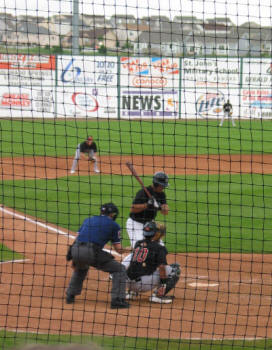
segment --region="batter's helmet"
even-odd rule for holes
[[[155,222],[151,221],[146,223],[145,224],[143,228],[143,236],[146,237],[152,237],[156,234],[157,230],[158,230]]]
[[[167,175],[163,172],[158,172],[154,174],[153,179],[153,183],[156,187],[156,185],[160,185],[164,187],[168,187],[168,181],[169,179]]]
[[[115,214],[112,217],[114,221],[116,219],[119,213],[119,211],[117,207],[116,208],[115,204],[111,203],[107,203],[102,205],[100,211],[102,216],[103,215],[107,215],[107,216],[111,214]]]

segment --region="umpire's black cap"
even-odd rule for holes
[[[116,219],[119,213],[119,211],[116,205],[112,203],[106,203],[101,206],[100,211],[101,215],[106,215],[115,214],[112,217],[114,221]]]

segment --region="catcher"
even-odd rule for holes
[[[149,300],[155,303],[172,303],[173,297],[167,296],[167,293],[175,287],[180,277],[180,264],[174,264],[168,265],[166,257],[168,253],[166,248],[162,245],[159,242],[165,234],[166,228],[164,224],[154,222],[153,220],[145,224],[143,230],[144,239],[136,242],[133,252],[133,256],[127,270],[128,279],[127,284],[128,290],[126,294],[126,299],[128,300],[135,299],[139,293],[155,290],[152,294]]]
[[[88,161],[94,162],[94,172],[99,173],[100,171],[97,164],[98,162],[97,150],[97,146],[95,142],[94,141],[92,136],[89,136],[85,141],[79,144],[78,145],[76,150],[75,155],[70,173],[72,174],[75,173],[76,168],[81,155],[83,155],[85,159],[90,160]]]
[[[228,99],[226,103],[224,103],[223,108],[223,115],[221,119],[220,126],[222,126],[224,122],[225,117],[226,118],[230,118],[231,117],[233,127],[235,127],[235,122],[233,116],[233,109],[232,105]]]

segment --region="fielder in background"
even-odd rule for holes
[[[126,293],[126,279],[127,277],[125,267],[114,259],[113,255],[103,250],[103,248],[108,241],[111,241],[114,249],[120,254],[130,252],[130,249],[122,248],[120,234],[121,228],[115,221],[118,214],[118,208],[112,203],[107,203],[101,206],[100,215],[85,219],[78,232],[78,235],[75,241],[68,251],[67,256],[67,261],[72,260],[74,270],[68,287],[66,291],[66,302],[69,304],[74,303],[76,295],[80,295],[82,290],[83,283],[87,275],[90,266],[94,267],[98,270],[110,273],[112,277],[111,304],[111,308],[115,309],[120,308],[128,308],[129,304],[125,301]]]
[[[79,159],[81,158],[81,154],[87,160],[91,162],[94,162],[94,172],[99,173],[100,171],[98,167],[97,144],[94,141],[92,136],[89,136],[85,141],[79,144],[78,145],[76,150],[75,155],[70,173],[72,174],[75,173]]]
[[[147,187],[148,190],[152,196],[152,198],[148,198],[146,192],[142,189],[138,191],[134,200],[132,206],[130,210],[130,215],[127,221],[126,226],[127,232],[130,239],[131,245],[133,248],[137,241],[143,239],[143,230],[144,224],[155,219],[159,211],[164,215],[168,215],[169,209],[167,202],[166,195],[164,191],[169,185],[168,180],[169,182],[168,176],[163,172],[156,172],[153,176],[153,184]]]
[[[232,105],[228,99],[226,103],[224,103],[223,108],[223,115],[221,119],[221,121],[219,125],[222,126],[224,122],[224,119],[229,118],[227,119],[231,118],[233,127],[235,127],[235,123],[233,115],[233,109]]]
[[[180,277],[180,268],[179,264],[167,265],[167,250],[164,246],[160,244],[160,241],[165,234],[166,228],[164,224],[158,223],[151,221],[144,224],[143,233],[144,239],[137,242],[134,248],[130,264],[127,270],[128,280],[127,284],[128,290],[125,298],[129,300],[137,298],[138,294],[156,289],[152,294],[149,300],[155,303],[172,303],[173,297],[167,296],[167,293],[175,287]]]

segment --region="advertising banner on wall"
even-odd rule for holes
[[[0,70],[1,80],[0,84],[6,86],[10,85],[11,86],[55,86],[55,71],[56,67],[55,56],[37,55],[13,54],[0,54]]]
[[[120,98],[121,118],[153,118],[164,119],[168,118],[172,119],[174,118],[178,118],[179,104],[179,94],[178,90],[171,90],[129,89],[122,89]]]
[[[260,118],[267,119],[272,118],[272,92],[271,88],[269,89],[241,89],[241,118]]]
[[[58,80],[57,82],[58,86],[105,86],[110,87],[117,86],[117,57],[103,56],[58,56]]]
[[[102,87],[90,88],[86,89],[81,87],[75,88],[64,88],[66,89],[58,88],[57,91],[57,112],[58,116],[68,117],[83,118],[117,118],[118,114],[117,110],[118,106],[117,89],[113,88],[106,88]]]
[[[260,88],[258,89],[267,88],[272,88],[272,59],[260,58],[262,59],[243,59],[243,68],[242,83],[242,87],[250,89],[253,88]]]
[[[181,83],[183,88],[188,88],[201,87],[205,88],[209,87],[226,88],[239,88],[240,80],[240,59],[228,58],[227,60],[224,58],[202,58],[196,59],[190,58],[186,58],[182,60],[182,66]]]
[[[120,85],[124,87],[144,88],[148,88],[161,89],[167,88],[171,89],[179,87],[179,76],[180,70],[179,63],[179,59],[170,58],[154,57],[120,57]]]
[[[35,118],[46,117],[54,117],[54,91],[50,88],[37,88],[39,87],[31,88],[8,87],[0,86],[0,116],[7,117],[31,117]]]
[[[201,119],[212,118],[216,119],[221,117],[223,113],[223,104],[228,98],[233,106],[233,114],[239,116],[239,89],[235,90],[231,90],[233,94],[229,95],[224,89],[213,89],[211,88],[207,90],[199,89],[183,89],[181,96],[181,118],[197,118]]]

